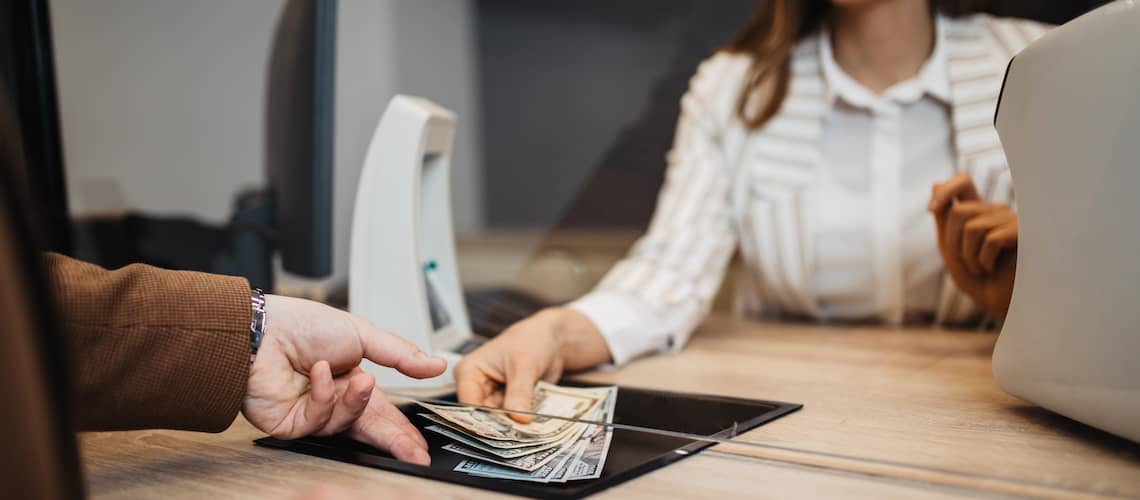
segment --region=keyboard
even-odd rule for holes
[[[486,339],[493,338],[511,325],[539,311],[553,305],[530,294],[514,288],[497,287],[493,288],[478,289],[465,291],[464,295],[473,332],[477,335]]]

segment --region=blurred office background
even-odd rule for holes
[[[507,286],[525,289],[551,302],[569,299],[588,289],[627,248],[649,219],[664,172],[664,156],[671,143],[679,99],[698,63],[733,36],[756,3],[752,0],[340,0],[337,29],[332,276],[314,281],[279,273],[278,284],[284,292],[325,298],[348,279],[349,232],[358,174],[374,128],[389,99],[398,92],[426,97],[458,113],[459,121],[452,172],[453,208],[462,277],[471,288]],[[237,194],[265,183],[266,66],[284,0],[99,0],[50,0],[69,205],[76,224],[76,254],[114,266],[116,238],[128,233],[107,231],[102,223],[124,217],[178,217],[220,227],[230,219]],[[1022,0],[991,3],[990,11],[1059,23],[1103,2],[1038,2]],[[187,228],[181,237],[193,246],[196,232]]]

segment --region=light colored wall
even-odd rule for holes
[[[231,2],[224,0],[186,2],[174,0],[55,0],[51,4],[53,18],[60,106],[70,202],[74,213],[82,215],[135,209],[160,214],[192,214],[210,222],[226,221],[234,194],[240,188],[262,184],[263,156],[262,115],[266,57],[280,4],[278,0]]]
[[[236,192],[264,184],[263,118],[266,64],[282,0],[52,0],[52,7],[62,127],[71,207],[76,216],[136,210],[152,214],[191,215],[215,224],[227,220]],[[481,225],[480,164],[473,0],[343,0],[339,2],[334,232],[334,280],[347,276],[349,231],[357,177],[372,131],[389,98],[397,92],[426,96],[457,112],[460,118],[453,168],[453,204],[458,232],[476,231]]]

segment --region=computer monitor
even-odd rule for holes
[[[1140,141],[1136,140],[1140,125],[1140,41],[1140,4],[1122,1],[1111,3],[1052,30],[1011,60],[996,116],[996,126],[1010,165],[1017,196],[1019,226],[1016,280],[1009,312],[994,352],[993,368],[998,382],[1007,392],[1074,419],[1140,442],[1140,263],[1140,227],[1136,222],[1140,207]]]
[[[332,251],[336,32],[337,0],[287,0],[281,10],[267,67],[265,113],[267,190],[239,196],[231,222],[233,267],[256,287],[272,290],[274,282],[273,255],[279,250],[284,270],[309,278],[325,277],[332,272]]]
[[[307,277],[324,277],[332,272],[332,217],[337,0],[287,0],[281,9],[266,70],[265,150],[267,190],[239,196],[229,225],[218,227],[185,217],[163,217],[133,212],[115,220],[96,219],[73,222],[69,215],[54,66],[54,50],[47,0],[17,0],[0,4],[0,77],[15,106],[26,159],[28,187],[48,230],[48,248],[69,254],[78,246],[80,256],[111,268],[135,261],[171,268],[243,275],[255,286],[273,289],[273,253],[280,251],[284,270]],[[73,226],[78,235],[79,245],[72,245]]]
[[[265,118],[267,174],[273,199],[274,226],[284,270],[308,277],[322,277],[331,273],[332,259],[333,183],[335,94],[336,28],[337,0],[288,0],[283,7],[278,22],[268,69]]]

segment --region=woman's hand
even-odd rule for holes
[[[999,321],[1004,320],[1012,294],[1016,267],[1018,221],[1016,213],[1006,205],[981,200],[971,179],[967,174],[960,173],[945,182],[934,184],[928,209],[935,217],[940,252],[947,271],[957,285]]]
[[[392,453],[397,459],[425,465],[430,462],[426,441],[398,409],[393,406],[376,386],[373,377],[358,366],[363,358],[393,368],[409,376],[423,378],[439,375],[447,367],[444,360],[426,355],[413,344],[378,328],[362,318],[312,301],[273,295],[266,295],[267,322],[263,342],[250,369],[248,388],[242,411],[249,422],[259,429],[279,439],[293,439],[312,434],[327,435],[346,432],[348,436]]]
[[[478,349],[464,357],[454,368],[459,401],[464,403],[526,411],[533,411],[533,387],[540,380],[553,383],[558,381],[564,370],[581,370],[609,361],[610,355],[604,339],[591,321],[581,313],[567,308],[552,308],[540,312],[515,324]],[[510,414],[517,421],[525,423],[532,421],[532,416],[521,414]]]

